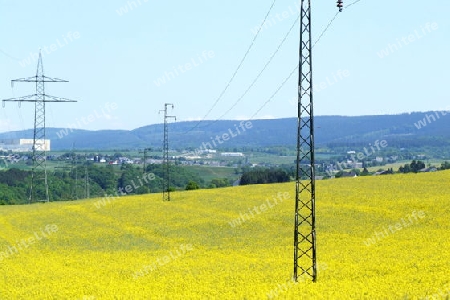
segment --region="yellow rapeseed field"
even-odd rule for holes
[[[293,274],[294,184],[260,185],[173,193],[171,202],[163,202],[161,195],[149,195],[112,199],[102,203],[100,199],[19,206],[4,206],[0,208],[0,299],[277,299],[450,299],[450,172],[339,179],[317,182],[317,242],[319,270],[317,282],[304,281],[294,284],[291,279]]]

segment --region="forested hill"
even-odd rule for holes
[[[384,139],[388,141],[390,146],[407,147],[421,147],[425,145],[436,147],[450,146],[450,112],[427,112],[395,115],[357,116],[316,116],[315,121],[315,136],[316,146],[326,145],[331,146],[365,145],[379,139]],[[169,125],[170,147],[175,148],[190,148],[197,149],[203,146],[216,149],[229,149],[247,147],[295,146],[297,125],[296,118],[267,120],[237,121],[233,120],[194,122],[176,122]],[[163,124],[155,124],[131,130],[112,130],[90,131],[67,128],[47,128],[47,138],[51,139],[52,150],[66,150],[71,149],[74,141],[77,149],[93,149],[97,150],[118,149],[133,149],[147,147],[153,147],[158,148],[162,146],[163,132]],[[32,138],[32,129],[27,131],[0,133],[0,139]],[[217,141],[216,136],[221,136]]]

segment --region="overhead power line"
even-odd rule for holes
[[[284,86],[290,78],[294,75],[296,70],[298,69],[298,64],[291,72],[287,77],[275,91],[262,105],[250,118],[251,121],[267,104],[278,94],[278,93]]]
[[[250,90],[256,83],[267,68],[281,48],[294,28],[298,21],[300,17],[300,15],[298,15],[296,19],[285,35],[276,49],[264,66],[253,81],[249,86],[244,92],[228,110],[220,116],[217,120],[212,123],[214,123],[221,119],[233,109],[238,103],[242,101],[243,98],[247,95]]]
[[[292,70],[288,76],[280,85],[275,91],[261,106],[252,116],[249,120],[251,120],[269,103],[278,93],[284,86],[288,81],[294,74],[297,69],[298,69],[299,65],[297,64],[293,71]],[[312,48],[314,48],[318,42],[322,39],[325,34],[330,28],[333,23],[336,19],[339,13],[338,11],[330,20],[326,27],[324,28],[319,36],[312,46]],[[351,6],[361,1],[362,0],[357,0],[352,3],[346,6],[346,10],[347,9]]]
[[[357,0],[352,3],[346,6],[346,10],[347,9],[353,5],[361,1],[362,0]]]
[[[335,20],[339,13],[338,11],[330,21],[323,31],[321,33],[318,38],[314,43],[312,47],[313,49],[314,47],[320,40],[323,36],[328,30],[332,24]]]
[[[217,119],[203,126],[202,128],[206,128],[214,124],[220,120],[234,108],[248,93],[253,86],[254,86],[280,49],[300,18],[300,15],[299,15],[287,32],[275,51],[255,78],[250,85],[245,91],[231,107],[223,114]],[[248,120],[251,120],[276,96],[289,80],[295,73],[299,66],[298,63],[295,67],[271,95],[256,111]],[[337,12],[330,20],[322,31],[317,39],[312,46],[313,49],[324,36],[327,31],[331,28],[331,26],[337,18],[339,12]],[[197,123],[192,128],[182,134],[185,134],[197,128],[198,128],[199,124],[205,120],[206,114],[204,118]],[[363,0],[357,0],[346,6],[346,9],[355,4]],[[263,21],[257,33],[258,34],[264,23]]]
[[[6,56],[12,59],[17,61],[21,61],[20,59],[13,56],[9,54],[1,49],[0,50],[1,54],[2,53]]]
[[[211,107],[203,117],[200,121],[199,121],[190,129],[186,132],[186,133],[191,131],[198,127],[200,123],[204,121],[206,118],[217,105],[218,103],[226,92],[236,76],[246,59],[251,50],[252,49],[255,42],[258,37],[261,30],[273,8],[277,0],[273,0],[273,1],[261,24],[252,40],[250,45],[244,55],[225,87],[219,95],[219,96],[215,101]]]

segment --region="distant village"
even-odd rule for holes
[[[169,159],[178,165],[191,166],[234,167],[273,167],[278,165],[261,162],[257,164],[249,162],[249,156],[242,152],[222,152],[212,149],[197,149],[194,151],[185,150],[180,152],[169,150]],[[337,173],[341,177],[355,177],[359,175],[353,170],[362,169],[368,166],[381,166],[398,162],[399,158],[397,155],[383,156],[372,149],[371,153],[366,149],[365,153],[353,151],[347,151],[344,160],[340,161],[330,161],[317,164],[318,174],[317,179],[322,179],[326,177],[334,178]],[[0,141],[0,159],[0,168],[8,168],[17,163],[32,164],[32,157],[30,153],[32,151],[33,139],[5,139]],[[145,157],[145,162],[143,155],[138,156],[112,155],[103,154],[99,153],[95,154],[90,153],[83,156],[78,154],[78,161],[86,160],[96,164],[114,165],[131,164],[135,165],[154,164],[163,164],[163,159],[161,155]],[[47,161],[65,161],[73,159],[73,155],[69,153],[57,155],[51,153],[50,140],[46,140],[41,143],[42,149],[48,152]],[[424,167],[419,172],[432,172],[438,170],[433,167]],[[389,170],[380,170],[373,175],[384,175],[389,173]],[[416,155],[413,159],[422,160],[426,159],[425,155]]]

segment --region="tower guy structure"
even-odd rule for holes
[[[54,83],[59,82],[68,82],[68,81],[56,78],[51,78],[44,75],[44,71],[41,52],[40,51],[38,61],[36,75],[31,77],[12,80],[11,85],[13,86],[15,82],[31,82],[36,84],[36,92],[34,94],[17,98],[4,99],[3,104],[8,101],[15,102],[19,102],[19,107],[22,102],[31,102],[35,103],[35,113],[33,137],[32,156],[33,165],[32,170],[29,197],[29,203],[38,202],[50,202],[47,174],[46,153],[46,135],[45,112],[46,103],[51,102],[75,102],[77,101],[47,95],[45,92],[45,83],[48,82]],[[42,181],[42,185],[38,183]]]
[[[315,282],[317,278],[316,245],[316,230],[315,219],[316,215],[315,206],[316,195],[315,190],[315,162],[314,139],[314,119],[313,106],[312,49],[311,24],[311,0],[301,0],[300,23],[299,71],[298,86],[298,112],[296,175],[295,223],[294,236],[294,281],[298,281],[299,277],[308,278]],[[343,0],[337,0],[337,6],[341,12],[343,5]]]
[[[174,105],[170,103],[165,103],[164,110],[160,110],[160,112],[164,112],[164,131],[163,154],[163,172],[164,176],[163,181],[163,201],[170,201],[170,165],[168,152],[169,152],[168,128],[168,121],[171,117],[176,120],[176,116],[168,116],[168,106],[171,106],[172,110],[174,107]]]

